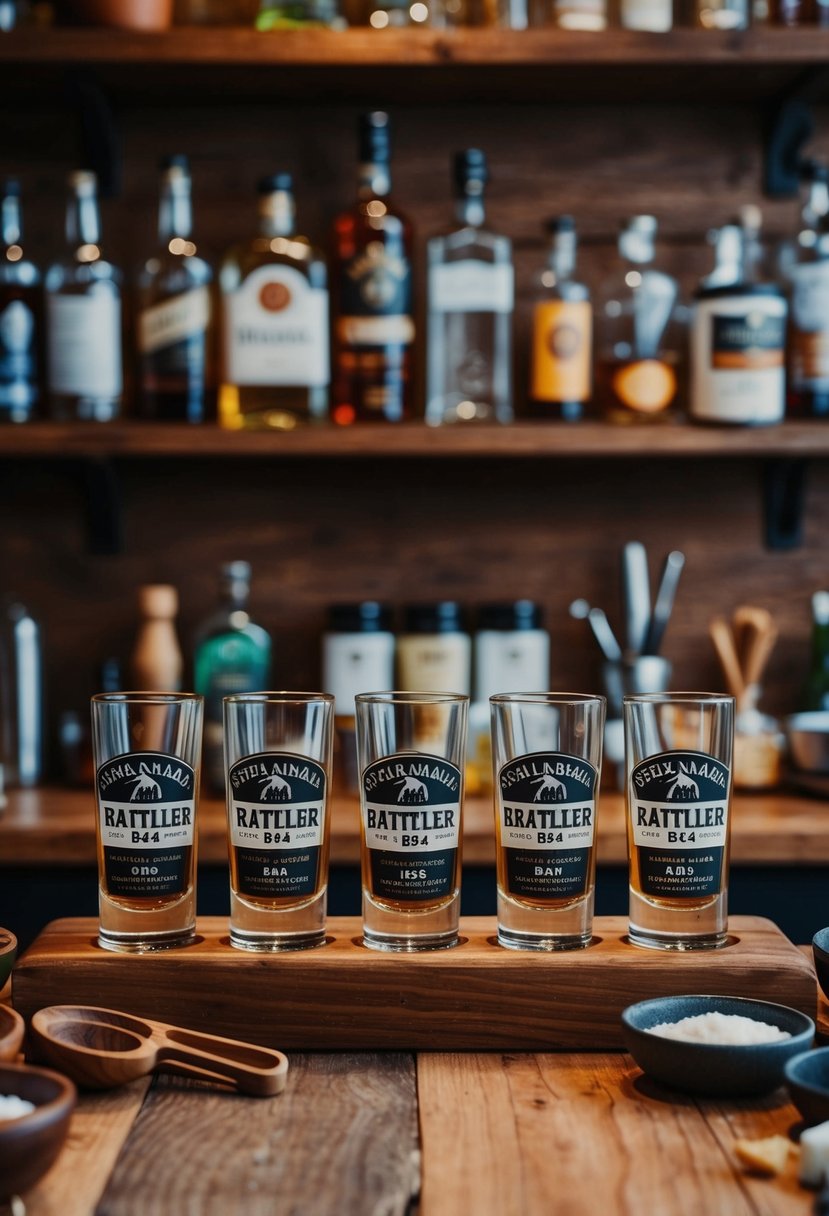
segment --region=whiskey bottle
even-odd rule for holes
[[[220,572],[220,603],[217,609],[203,624],[196,636],[194,659],[194,675],[195,691],[204,696],[204,777],[213,793],[224,793],[223,740],[223,698],[231,694],[265,690],[268,686],[271,657],[271,640],[266,630],[252,621],[248,609],[251,569],[246,561],[235,561],[222,566]]]
[[[100,244],[101,230],[95,174],[83,170],[70,174],[66,219],[66,250],[64,256],[48,268],[45,279],[47,335],[48,389],[51,413],[56,419],[110,421],[120,413],[122,392],[121,272],[104,258]]]
[[[2,242],[0,246],[0,422],[26,422],[34,416],[39,400],[38,362],[42,332],[41,319],[41,282],[39,270],[25,255],[22,243],[22,227],[19,182],[7,180],[4,187],[1,206]]]
[[[657,267],[655,246],[657,223],[653,216],[634,216],[622,229],[618,243],[618,266],[603,285],[596,315],[597,339],[597,396],[603,412],[609,421],[624,423],[659,421],[664,418],[675,399],[677,388],[678,342],[671,325],[678,296],[678,286],[675,279]]]
[[[829,417],[829,214],[824,213],[817,218],[815,230],[807,234],[813,239],[799,243],[794,263],[789,268],[791,315],[789,342],[787,397],[787,412],[794,417]],[[826,190],[826,178],[819,185]]]
[[[551,239],[548,263],[540,277],[539,291],[533,311],[532,354],[528,416],[537,419],[574,421],[583,417],[591,392],[592,348],[592,309],[588,286],[575,280],[577,238],[573,218],[565,215],[550,220],[547,226]]]
[[[361,420],[399,421],[411,415],[414,326],[412,311],[412,226],[390,198],[390,154],[388,114],[375,112],[360,117],[360,161],[356,207],[338,217],[334,223],[332,281],[334,365],[332,383],[332,420],[342,426]]]
[[[511,332],[514,297],[512,253],[509,239],[485,229],[484,191],[488,178],[486,155],[480,150],[470,149],[456,155],[454,162],[455,217],[459,225],[447,234],[431,238],[427,244],[428,292],[426,421],[431,424],[483,420],[509,422],[513,417],[511,383]]]
[[[187,157],[177,154],[162,161],[157,251],[144,263],[137,282],[137,326],[136,343],[138,358],[137,391],[138,412],[143,418],[197,423],[213,412],[211,294],[212,270],[192,239],[191,179]]]
[[[790,287],[792,271],[800,261],[808,259],[808,253],[817,243],[821,222],[829,213],[829,166],[809,157],[800,167],[801,199],[800,217],[796,234],[780,243],[776,252],[776,275]]]
[[[259,182],[259,234],[248,243],[230,250],[222,263],[220,275],[223,315],[223,366],[219,400],[219,420],[222,427],[289,430],[302,423],[323,421],[328,406],[329,352],[327,271],[322,254],[303,236],[296,234],[293,183],[290,174],[280,173]]]

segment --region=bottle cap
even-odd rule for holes
[[[171,619],[176,616],[178,609],[178,593],[176,587],[169,585],[159,584],[157,585],[147,585],[140,587],[138,597],[140,610],[143,616],[151,618]]]
[[[356,603],[344,603],[331,605],[328,609],[328,628],[330,632],[345,633],[371,633],[392,631],[392,611],[389,606],[375,601],[365,601]]]
[[[459,152],[455,154],[453,165],[454,180],[456,185],[461,192],[465,192],[468,187],[475,182],[479,188],[477,192],[488,182],[489,177],[486,154],[481,149],[471,148]]]
[[[280,172],[275,174],[264,177],[260,179],[257,185],[257,192],[262,195],[268,195],[279,191],[284,192],[293,192],[293,178],[291,174],[286,172]]]
[[[360,116],[359,123],[359,141],[360,161],[365,164],[380,163],[386,163],[390,155],[390,124],[389,115],[382,111],[374,111]]]
[[[160,171],[167,171],[174,168],[189,172],[190,166],[189,158],[186,154],[180,153],[166,155],[160,159],[159,165]]]
[[[405,632],[423,634],[463,632],[461,606],[455,601],[443,601],[437,603],[415,604],[406,606],[404,612]]]
[[[513,602],[485,604],[479,607],[477,617],[477,626],[479,630],[520,631],[537,629],[541,626],[542,614],[539,605],[531,600],[521,600]]]
[[[68,175],[67,182],[70,189],[80,196],[85,197],[91,197],[95,195],[97,191],[97,177],[94,172],[87,170],[77,170],[72,172]]]
[[[563,233],[574,233],[576,229],[574,218],[570,215],[563,215],[551,217],[545,221],[544,226],[545,231],[551,235]]]
[[[635,231],[644,235],[648,235],[655,236],[658,228],[658,223],[656,218],[651,215],[635,215],[621,225],[623,231]]]
[[[3,192],[6,197],[20,197],[21,193],[21,188],[19,180],[12,178],[6,178],[3,183]]]

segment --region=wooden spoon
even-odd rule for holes
[[[81,1085],[91,1088],[111,1088],[127,1083],[156,1069],[234,1086],[241,1092],[257,1096],[272,1096],[285,1088],[288,1066],[287,1058],[281,1053],[238,1041],[186,1029],[104,1008],[88,1006],[59,1005],[43,1008],[33,1016],[30,1028],[31,1043],[38,1054]]]
[[[744,692],[744,683],[733,635],[728,623],[724,616],[718,616],[711,619],[709,623],[709,633],[714,644],[726,681],[729,693],[736,698],[738,702],[742,699]]]

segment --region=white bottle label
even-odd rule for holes
[[[673,7],[672,0],[621,0],[620,20],[622,27],[627,29],[657,32],[664,32],[670,30],[673,24]]]
[[[375,633],[334,633],[325,635],[323,641],[323,690],[334,695],[336,715],[353,716],[355,712],[355,695],[366,690],[391,688],[393,684],[395,640],[393,634],[379,631]]]
[[[429,274],[429,296],[431,309],[440,312],[512,312],[514,299],[513,268],[511,264],[493,264],[474,259],[466,259],[455,262],[432,265]]]
[[[312,287],[302,274],[290,267],[275,265],[260,267],[253,271],[236,290],[224,297],[224,335],[225,375],[228,382],[237,385],[280,385],[324,387],[329,381],[328,292],[324,289]]]
[[[548,690],[550,680],[550,638],[546,630],[535,629],[531,630],[480,630],[475,637],[475,700],[487,702],[490,696],[520,689]]]
[[[146,354],[172,346],[206,329],[210,320],[210,295],[207,287],[203,286],[180,294],[150,307],[141,312],[138,319],[137,345],[140,352]]]
[[[814,332],[829,329],[829,260],[797,265],[792,271],[793,288],[792,295],[792,319],[796,329],[807,332]]]
[[[785,408],[785,383],[784,352],[787,306],[783,297],[736,296],[699,300],[695,306],[691,332],[691,379],[690,412],[693,417],[706,420],[748,424],[771,424],[782,420]]]
[[[122,390],[121,342],[121,298],[102,283],[84,295],[49,294],[47,298],[49,387],[53,392],[84,397],[118,397]]]

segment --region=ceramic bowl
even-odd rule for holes
[[[708,995],[681,995],[638,1002],[623,1011],[622,1020],[626,1045],[641,1069],[651,1078],[671,1088],[688,1093],[735,1097],[762,1094],[783,1084],[786,1061],[809,1048],[814,1040],[815,1026],[811,1018],[795,1009],[772,1003],[744,998]],[[791,1038],[770,1043],[747,1045],[716,1045],[667,1039],[649,1032],[650,1027],[713,1011],[747,1017],[774,1025],[790,1033]]]
[[[21,1050],[25,1029],[25,1025],[21,1016],[7,1005],[0,1005],[0,1061],[13,1061]]]
[[[812,711],[790,715],[785,722],[791,759],[796,768],[804,772],[816,774],[829,774],[829,711]]]
[[[819,985],[824,995],[829,999],[829,926],[818,931],[813,938],[812,945],[814,963]]]
[[[68,1132],[70,1117],[76,1101],[76,1089],[70,1080],[51,1071],[29,1066],[4,1063],[0,1065],[0,1094],[18,1096],[35,1104],[36,1110],[15,1119],[0,1120],[0,1200],[27,1191],[45,1174],[58,1156]]]
[[[0,990],[4,987],[12,970],[17,954],[17,938],[9,931],[0,927]]]
[[[805,1051],[791,1058],[785,1066],[785,1074],[786,1084],[793,1101],[807,1123],[811,1125],[829,1120],[829,1046],[811,1051]]]

